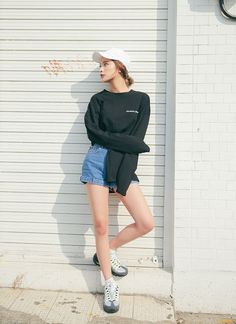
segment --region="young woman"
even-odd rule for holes
[[[99,63],[101,81],[109,84],[109,90],[103,90],[92,96],[86,112],[84,118],[89,138],[92,144],[89,149],[83,162],[80,181],[85,183],[94,224],[96,244],[96,252],[93,257],[93,262],[100,267],[105,280],[103,309],[107,312],[117,312],[119,308],[119,287],[112,275],[123,277],[128,274],[127,266],[121,264],[117,254],[117,248],[151,231],[154,227],[154,219],[139,185],[139,179],[133,171],[136,169],[138,153],[150,151],[150,149],[143,141],[149,120],[150,112],[150,102],[149,97],[146,93],[129,89],[133,81],[128,72],[130,61],[129,57],[121,48],[112,48],[104,52],[94,51],[93,60]],[[108,201],[110,192],[115,193],[134,219],[134,222],[123,229],[111,240],[108,239]],[[114,172],[117,181],[106,181],[114,179]]]

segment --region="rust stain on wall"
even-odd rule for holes
[[[85,62],[83,63],[78,59],[74,60],[70,60],[69,62],[53,59],[48,61],[48,64],[42,65],[42,67],[46,73],[47,72],[50,76],[53,75],[58,75],[63,72],[64,73],[74,71],[79,71],[80,69],[89,68],[90,63]],[[94,62],[92,62],[91,64],[93,68],[94,66]]]
[[[63,66],[63,62],[62,62],[58,60],[49,60],[49,64],[45,65],[42,66],[43,69],[50,75],[58,75],[60,71],[61,72],[65,72],[65,70]]]

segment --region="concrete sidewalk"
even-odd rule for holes
[[[103,294],[81,293],[62,291],[39,290],[14,288],[0,288],[0,324],[96,324],[149,324],[153,323],[158,324],[218,324],[236,324],[236,319],[226,315],[202,314],[183,313],[179,312],[175,314],[173,306],[170,302],[160,300],[151,296],[135,295],[126,295],[120,294],[120,309],[117,313],[109,314],[103,311],[102,302],[103,304]]]
[[[98,323],[130,323],[165,323],[171,324],[175,323],[173,307],[170,303],[159,300],[153,297],[140,295],[120,295],[120,309],[117,313],[109,314],[103,311],[103,294],[82,293],[59,291],[40,290],[13,288],[0,288],[0,323],[3,324],[29,324],[49,323],[52,324],[75,324]]]

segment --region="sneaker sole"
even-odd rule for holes
[[[127,275],[129,273],[125,274],[118,274],[118,273],[113,271],[112,267],[111,270],[111,271],[114,276],[123,277]],[[100,265],[96,260],[95,256],[94,254],[93,259],[94,264],[100,267]]]
[[[105,312],[110,313],[114,313],[119,311],[119,307],[115,309],[105,308],[107,307],[103,305],[103,308]]]

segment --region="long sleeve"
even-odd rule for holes
[[[145,135],[149,120],[150,114],[150,101],[149,96],[146,94],[142,97],[141,106],[138,116],[137,120],[130,134],[115,133],[102,130],[99,126],[99,121],[100,105],[98,100],[94,94],[91,98],[87,110],[84,116],[84,120],[89,140],[97,143],[109,149],[118,151],[120,152],[137,154],[150,151],[149,147],[143,140]]]

